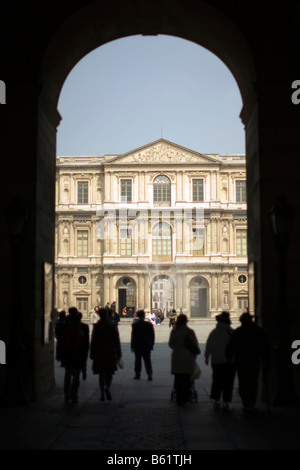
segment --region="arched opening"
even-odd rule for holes
[[[256,123],[256,100],[252,85],[255,80],[255,71],[254,64],[248,45],[240,31],[225,14],[203,2],[192,9],[181,2],[176,2],[176,8],[169,9],[169,4],[162,2],[158,10],[155,4],[141,5],[138,9],[134,3],[130,6],[117,2],[118,14],[116,15],[116,6],[96,1],[76,10],[71,10],[59,18],[55,24],[60,26],[55,30],[50,28],[41,43],[38,58],[33,70],[39,69],[39,78],[33,83],[26,82],[26,91],[18,88],[19,96],[28,92],[27,103],[32,100],[30,111],[30,120],[21,118],[26,116],[24,107],[17,128],[22,143],[15,147],[15,153],[21,153],[26,147],[29,157],[26,163],[27,178],[22,178],[25,162],[16,169],[16,179],[22,183],[18,188],[18,193],[26,194],[26,202],[31,213],[23,265],[30,265],[30,272],[23,276],[24,282],[22,288],[26,294],[24,309],[29,315],[24,327],[30,346],[29,350],[30,388],[39,392],[44,390],[53,383],[53,372],[50,365],[45,369],[42,357],[53,355],[53,346],[41,343],[41,331],[43,284],[40,273],[44,261],[54,262],[54,223],[56,132],[60,119],[57,109],[57,104],[63,83],[75,64],[88,53],[97,47],[115,39],[138,34],[167,34],[183,38],[205,47],[219,57],[229,68],[235,77],[243,99],[244,109],[242,114],[248,136],[247,156],[256,162],[258,150]],[[259,188],[254,170],[249,172],[252,194],[257,190],[257,198],[250,201],[250,210],[259,198]],[[252,234],[249,239],[259,240],[260,222],[253,217],[255,223],[251,226]],[[255,254],[258,260],[261,252],[259,246],[249,244],[249,255]],[[9,255],[5,255],[5,264],[10,265]],[[66,200],[69,196],[71,187],[65,194]],[[43,50],[44,43],[48,45],[47,50]],[[4,286],[9,291],[9,281]],[[23,131],[25,119],[27,127]],[[7,195],[3,204],[9,200]],[[32,278],[35,284],[33,289]]]
[[[230,69],[237,81],[244,103],[247,103],[247,110],[250,114],[255,110],[251,83],[255,76],[253,62],[247,45],[244,39],[231,22],[219,12],[206,5],[201,5],[203,16],[198,16],[195,28],[191,27],[194,20],[189,15],[179,28],[167,12],[164,17],[159,28],[151,23],[151,14],[147,13],[147,18],[143,12],[138,20],[134,12],[132,19],[126,26],[120,24],[116,26],[113,33],[108,25],[101,24],[100,4],[95,2],[92,9],[85,7],[68,20],[57,32],[48,47],[41,70],[40,79],[43,84],[41,99],[39,151],[50,158],[55,156],[55,129],[58,123],[58,116],[53,120],[61,88],[68,74],[72,68],[83,56],[97,47],[107,42],[118,38],[141,33],[160,34],[169,34],[187,39],[205,47],[218,56]],[[162,230],[158,230],[156,242],[162,248],[166,245],[168,260],[172,255],[170,251],[170,235],[166,240],[162,235]],[[50,126],[53,130],[51,139],[53,148],[49,148],[49,138],[47,143],[43,136],[43,127]],[[92,34],[87,34],[84,24],[96,25]],[[119,287],[119,295],[123,296],[127,289]],[[206,17],[210,17],[210,28],[206,27]],[[119,298],[119,312],[125,301]],[[68,36],[68,46],[64,41]]]
[[[144,133],[141,128],[145,127],[144,114],[157,116],[163,114],[160,104],[165,94],[169,97],[166,107],[174,116],[170,130],[173,139],[177,137],[179,128],[194,129],[181,133],[192,137],[199,136],[199,149],[210,147],[203,141],[205,134],[213,134],[211,150],[218,148],[217,138],[224,149],[228,147],[222,141],[224,124],[218,125],[216,115],[226,113],[230,122],[230,113],[238,122],[238,115],[227,109],[230,102],[225,99],[221,109],[214,89],[213,94],[209,88],[212,74],[218,77],[214,82],[217,88],[224,86],[223,95],[231,95],[230,103],[235,102],[234,111],[240,110],[240,94],[231,74],[221,61],[208,51],[188,41],[170,36],[160,35],[154,38],[131,36],[101,46],[74,67],[62,90],[59,109],[64,119],[58,130],[58,147],[61,140],[67,141],[83,127],[84,139],[71,138],[75,156],[67,149],[66,155],[58,152],[61,170],[57,175],[58,185],[58,203],[67,218],[72,216],[60,202],[62,190],[67,185],[73,189],[73,196],[70,200],[72,210],[82,211],[84,202],[92,205],[86,208],[86,218],[94,216],[95,203],[104,200],[126,209],[141,203],[144,209],[154,206],[157,210],[158,217],[167,217],[169,224],[158,224],[147,234],[146,249],[140,236],[141,222],[126,226],[127,220],[118,221],[117,212],[115,219],[119,226],[119,241],[105,240],[103,250],[99,245],[86,262],[96,264],[102,263],[110,268],[111,263],[115,263],[118,255],[126,262],[133,258],[137,263],[136,269],[143,272],[148,253],[154,263],[181,262],[182,281],[178,285],[176,308],[182,308],[190,317],[190,302],[179,300],[191,274],[190,266],[183,266],[182,261],[187,253],[186,263],[194,263],[193,271],[205,274],[215,268],[220,259],[223,264],[235,251],[232,238],[235,230],[231,225],[223,228],[224,234],[221,242],[215,243],[221,219],[213,220],[215,213],[222,212],[222,223],[228,219],[222,206],[244,202],[245,191],[240,188],[235,197],[235,177],[230,169],[222,175],[222,188],[226,191],[221,193],[220,172],[209,171],[207,165],[213,164],[217,168],[219,161],[208,160],[196,155],[196,150],[187,158],[179,148],[162,142],[148,148],[148,156],[143,153],[143,147],[127,153],[125,159],[120,155],[120,163],[132,167],[118,167],[118,156],[99,152],[93,157],[91,140],[96,142],[96,148],[129,150],[131,128],[137,129],[135,138],[139,140]],[[172,212],[172,206],[186,206],[206,203],[206,226],[198,226],[194,218],[189,228],[189,233],[184,233],[185,240],[181,243],[177,236],[180,229],[180,214]],[[145,307],[144,290],[144,273],[137,277],[138,304]],[[236,146],[245,152],[239,138],[244,132],[240,125]],[[165,274],[176,271],[168,268],[156,265],[156,269]],[[219,281],[218,286],[220,293],[213,291],[215,296],[223,296],[224,286]],[[171,90],[170,81],[175,82],[180,75],[179,86]],[[110,126],[114,132],[109,139],[103,133],[112,134],[107,123],[114,116]],[[182,165],[193,159],[197,168]],[[99,163],[98,174],[92,173],[95,162]],[[94,285],[90,284],[92,298],[96,299]],[[181,163],[180,174],[174,166],[178,163],[178,155]],[[208,120],[208,113],[212,107],[213,121]],[[143,162],[148,164],[142,171],[137,166]],[[213,316],[216,309],[222,307],[220,302],[208,316]],[[100,78],[102,69],[106,71],[104,82]],[[143,61],[134,66],[137,57],[143,57]],[[231,163],[239,158],[236,154],[230,157]],[[112,157],[115,167],[106,164]],[[209,103],[204,101],[204,94],[210,96]],[[171,70],[166,81],[166,69]],[[123,103],[120,110],[115,103]],[[103,95],[108,96],[108,107]],[[100,198],[94,198],[96,189]],[[141,101],[145,112],[141,113]],[[117,144],[114,133],[119,136]],[[238,174],[236,162],[234,173]],[[143,126],[139,127],[139,121],[143,121]],[[118,64],[119,71],[112,64]],[[108,169],[101,170],[101,164]],[[228,295],[234,295],[231,288]],[[102,297],[110,294],[104,291]],[[167,57],[173,52],[175,57]],[[69,172],[63,171],[65,165]]]
[[[154,277],[151,283],[151,311],[157,314],[160,310],[165,317],[171,312],[174,307],[174,285],[172,280],[169,276],[165,275],[159,275]]]
[[[200,276],[196,276],[191,279],[189,284],[190,298],[190,310],[192,318],[204,318],[208,316],[209,308],[209,288],[208,281],[204,277]]]
[[[116,286],[118,294],[118,312],[120,312],[120,316],[129,317],[133,317],[135,312],[136,306],[136,285],[135,280],[128,276],[120,278],[117,282]]]

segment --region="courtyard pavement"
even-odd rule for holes
[[[98,376],[92,373],[89,359],[87,380],[80,383],[79,404],[65,404],[63,397],[63,380],[64,370],[56,361],[55,372],[56,387],[29,406],[1,410],[1,450],[91,450],[119,452],[128,451],[132,453],[141,451],[162,452],[172,455],[186,454],[190,451],[209,450],[213,451],[226,450],[298,450],[300,446],[299,419],[300,409],[273,408],[264,403],[258,403],[258,412],[254,414],[244,414],[238,392],[236,379],[232,406],[230,411],[214,410],[209,397],[212,372],[211,367],[204,364],[204,355],[205,343],[208,335],[215,325],[215,321],[190,321],[189,326],[195,330],[200,344],[201,354],[198,361],[202,371],[200,379],[194,383],[199,399],[180,408],[172,401],[173,377],[170,373],[171,351],[168,345],[170,330],[167,321],[155,327],[156,343],[152,356],[153,368],[153,381],[149,383],[143,367],[141,381],[133,380],[134,372],[134,356],[130,349],[131,321],[121,320],[119,327],[124,364],[124,368],[115,373],[111,389],[112,401],[99,402]],[[233,327],[239,326],[238,321]]]

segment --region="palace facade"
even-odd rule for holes
[[[253,280],[248,270],[247,241],[246,171],[244,155],[233,155],[201,154],[168,141],[161,139],[122,155],[67,157],[58,157],[56,175],[56,234],[55,305],[58,310],[76,305],[83,314],[84,318],[89,318],[96,304],[103,306],[108,302],[116,302],[118,313],[126,306],[132,315],[135,309],[144,308],[146,313],[154,309],[161,309],[165,314],[174,308],[193,318],[213,317],[223,309],[228,310],[234,318],[248,308],[248,292]]]

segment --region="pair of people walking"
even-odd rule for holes
[[[66,402],[78,403],[78,391],[80,383],[80,374],[82,371],[82,378],[86,380],[86,369],[89,347],[89,326],[81,322],[82,314],[74,307],[70,307],[67,316],[63,310],[60,315],[60,319],[56,326],[55,331],[57,342],[56,355],[56,359],[61,362],[61,366],[65,368],[64,385],[64,397]]]
[[[208,366],[210,358],[213,371],[211,391],[210,397],[214,401],[214,405],[216,409],[220,408],[220,402],[222,398],[224,409],[228,409],[232,399],[235,376],[237,374],[239,385],[239,392],[243,405],[244,411],[254,411],[257,399],[259,375],[262,363],[267,363],[268,359],[268,344],[267,339],[262,329],[253,320],[254,317],[247,312],[243,313],[240,317],[241,326],[234,330],[232,330],[230,316],[228,312],[223,311],[221,314],[216,316],[217,323],[216,327],[209,335],[207,339],[205,353],[205,362]]]
[[[107,310],[100,308],[95,310],[98,314],[98,321],[94,323],[91,340],[91,345],[89,338],[89,326],[81,322],[82,314],[74,307],[70,307],[68,317],[62,313],[61,318],[56,327],[55,331],[57,342],[56,355],[56,359],[61,362],[61,366],[65,368],[64,387],[64,392],[65,402],[78,403],[78,391],[80,383],[80,374],[82,371],[82,379],[86,380],[86,367],[89,349],[90,351],[90,357],[93,361],[92,366],[93,373],[99,375],[99,385],[101,394],[100,401],[112,399],[110,391],[113,375],[117,369],[117,364],[121,357],[121,347],[118,329],[114,322],[109,321]]]

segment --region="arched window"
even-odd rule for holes
[[[171,183],[169,178],[165,175],[159,175],[154,179],[153,194],[154,204],[157,205],[170,205],[171,203]]]
[[[172,235],[171,228],[168,224],[163,222],[159,222],[154,226],[152,234],[152,250],[153,260],[168,261],[172,260]]]

